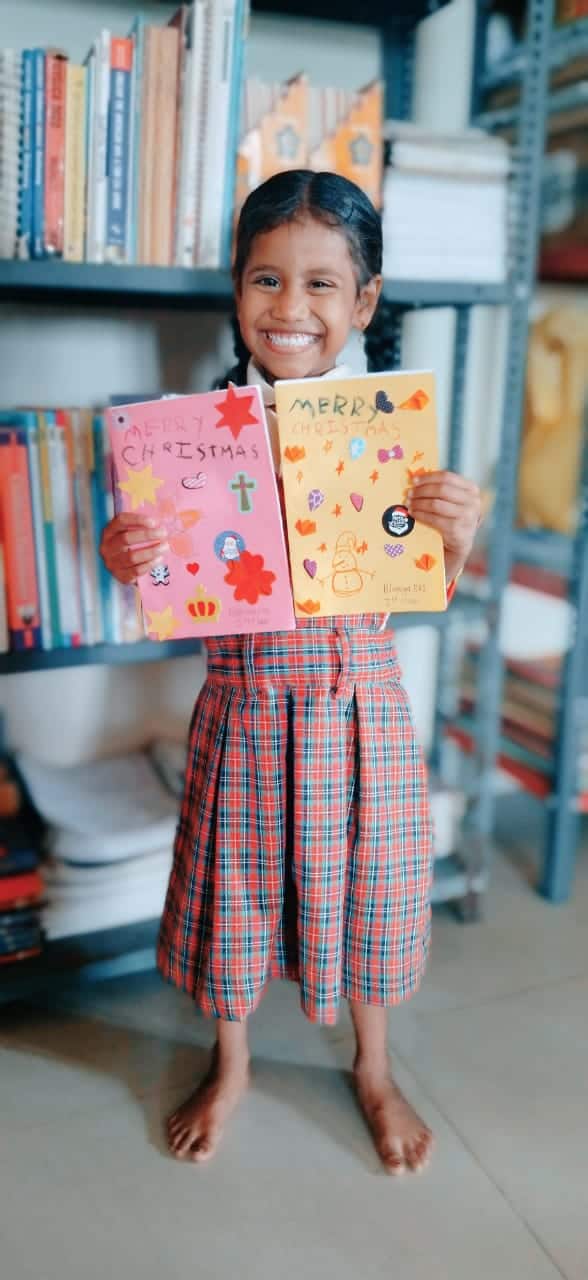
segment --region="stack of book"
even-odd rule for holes
[[[88,410],[44,409],[0,412],[0,513],[1,517],[0,592],[0,650],[31,650],[134,641],[144,635],[133,589],[121,588],[104,568],[98,550],[102,529],[114,512],[111,451],[103,415]]]
[[[42,867],[46,901],[43,910],[43,928],[48,940],[107,929],[161,916],[170,871],[178,808],[177,797],[166,787],[147,752],[137,752],[66,769],[40,763],[28,755],[19,756],[19,766],[36,808],[46,824],[47,858]]]
[[[41,905],[44,896],[44,884],[39,874],[40,848],[40,833],[25,803],[17,775],[9,762],[3,760],[0,764],[0,965],[36,956],[42,950]]]
[[[384,183],[384,274],[391,279],[420,279],[490,283],[502,283],[508,275],[508,243],[510,150],[503,140],[490,137],[478,129],[449,134],[433,133],[415,125],[390,120],[385,130],[388,143]]]
[[[266,179],[279,172],[300,167],[337,172],[353,181],[363,189],[377,207],[381,205],[383,143],[382,139],[383,89],[379,81],[355,92],[335,88],[311,86],[306,76],[300,73],[285,83],[267,83],[257,79],[248,80],[245,87],[242,134],[238,150],[236,208],[237,214],[248,193]]]
[[[248,0],[196,0],[180,7],[167,26],[152,25],[139,16],[126,37],[102,29],[82,66],[71,62],[65,51],[37,48],[0,55],[0,118],[6,117],[7,144],[0,151],[0,251],[3,256],[64,258],[73,261],[216,267],[229,262],[245,23]],[[13,172],[21,172],[15,185]]]
[[[554,773],[562,664],[562,657],[550,657],[532,661],[506,660],[502,709],[501,754],[503,761],[510,762],[510,771],[525,785],[535,792],[551,790]],[[476,687],[479,656],[475,649],[469,649],[465,655],[460,683],[460,712],[462,729],[470,726],[476,703]],[[579,720],[577,790],[579,795],[588,792],[588,722]]]

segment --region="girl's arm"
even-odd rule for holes
[[[446,578],[449,585],[449,599],[453,593],[457,579],[463,570],[472,548],[475,535],[481,520],[481,498],[479,489],[475,484],[458,474],[446,471],[439,471],[416,477],[407,499],[407,505],[412,516],[437,530],[442,536],[445,555]]]
[[[157,526],[157,521],[138,513],[121,513],[111,520],[103,531],[100,547],[100,554],[107,569],[120,582],[124,584],[135,583],[138,577],[146,573],[156,564],[162,562],[162,555],[168,548],[166,531]]]

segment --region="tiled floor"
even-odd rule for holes
[[[185,1280],[186,1275],[201,1280],[396,1280],[585,1280],[588,1275],[588,926],[588,857],[580,870],[573,904],[551,908],[530,892],[519,866],[501,858],[496,864],[484,922],[465,928],[443,913],[436,917],[434,954],[424,989],[414,1002],[391,1016],[391,1032],[400,1082],[438,1133],[434,1166],[424,1177],[393,1181],[380,1172],[344,1075],[353,1049],[348,1019],[329,1032],[311,1027],[298,1012],[295,988],[275,985],[253,1022],[254,1086],[215,1164],[200,1169],[168,1158],[162,1139],[162,1118],[188,1089],[203,1063],[211,1025],[194,1017],[189,1004],[151,975],[103,985],[82,998],[62,997],[58,1008],[3,1011],[0,1035],[2,1157],[0,1161],[0,1263],[4,1280]]]

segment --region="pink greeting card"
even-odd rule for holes
[[[111,408],[106,411],[112,443],[119,509],[150,515],[167,531],[170,549],[164,562],[138,580],[148,637],[160,641],[176,638],[291,630],[295,627],[291,586],[281,513],[262,400],[257,387],[231,388],[225,391],[172,398]]]

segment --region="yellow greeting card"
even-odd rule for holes
[[[431,372],[400,372],[331,379],[313,379],[275,383],[295,609],[297,617],[385,612],[442,611],[447,606],[442,538],[437,532],[412,518],[406,506],[407,492],[414,477],[439,468],[434,378]]]

